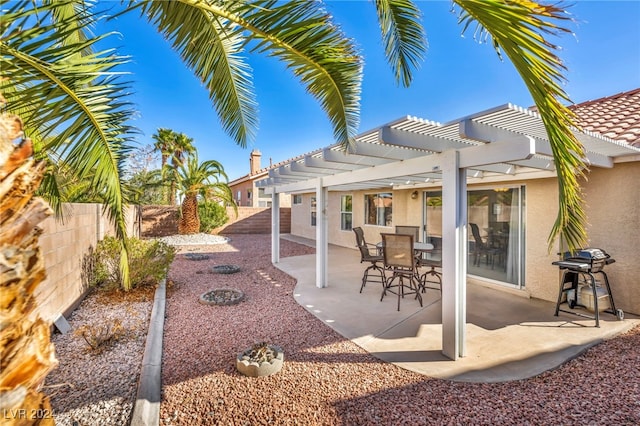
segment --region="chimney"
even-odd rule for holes
[[[253,149],[250,155],[250,175],[253,175],[257,173],[261,168],[261,153],[258,149]]]

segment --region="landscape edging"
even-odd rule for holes
[[[156,290],[149,325],[138,386],[137,394],[130,424],[132,426],[159,426],[162,379],[161,374],[163,336],[166,296],[166,279],[163,279]]]

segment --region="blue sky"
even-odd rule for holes
[[[152,26],[135,13],[119,17],[108,26],[121,33],[120,38],[112,40],[121,54],[132,55],[132,63],[127,65],[133,90],[131,100],[140,114],[134,123],[143,133],[136,138],[141,146],[153,143],[152,135],[162,126],[193,137],[201,161],[212,159],[221,162],[231,180],[248,173],[249,155],[252,148],[261,150],[263,167],[292,157],[333,143],[333,133],[328,119],[317,103],[278,61],[262,56],[250,56],[260,111],[260,127],[255,141],[245,149],[240,148],[223,131],[206,91]],[[509,61],[501,62],[490,45],[475,42],[471,30],[463,36],[449,1],[419,1],[430,48],[409,89],[398,87],[384,58],[373,3],[364,0],[344,1],[327,1],[329,10],[348,36],[355,39],[365,58],[364,78],[362,88],[360,133],[407,115],[444,122],[507,103],[525,107],[532,105],[531,97]],[[568,68],[566,90],[572,100],[577,103],[610,95],[640,87],[640,1],[592,1],[578,0],[568,9],[577,22],[569,26],[576,33],[552,41],[562,46],[561,57]]]

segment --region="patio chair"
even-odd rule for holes
[[[419,239],[419,234],[420,226],[398,225],[396,226],[395,227],[395,233],[398,234],[410,235],[413,236],[413,241],[418,243]]]
[[[473,265],[479,267],[483,256],[485,257],[486,266],[491,265],[492,270],[494,266],[495,256],[499,254],[497,249],[491,248],[488,243],[485,242],[481,236],[479,230],[478,225],[474,223],[469,223],[475,243],[473,252],[474,256]]]
[[[426,267],[431,268],[420,276],[421,287],[423,292],[425,292],[426,288],[431,288],[441,290],[441,273],[435,270],[436,267],[441,268],[441,260],[429,259],[424,257],[424,253],[416,253],[417,268]],[[396,234],[404,234],[413,236],[415,242],[419,241],[419,236],[420,226],[399,225],[395,227]],[[433,285],[437,285],[439,287],[433,287]]]
[[[356,242],[361,255],[361,263],[367,262],[371,265],[364,270],[360,292],[361,293],[367,282],[378,282],[385,286],[385,276],[383,267],[377,264],[379,263],[383,263],[383,256],[378,253],[378,247],[374,244],[367,243],[364,237],[363,231],[361,227],[355,227],[353,230],[356,236]]]
[[[442,291],[442,276],[441,272],[437,271],[436,268],[441,268],[442,264],[441,259],[432,259],[419,257],[417,258],[418,266],[419,267],[431,268],[425,272],[420,276],[421,288],[423,293],[429,288],[437,290]]]
[[[391,275],[387,280],[382,293],[381,302],[388,291],[389,292],[397,295],[397,309],[400,310],[400,299],[406,295],[415,294],[422,308],[422,298],[420,292],[421,283],[416,266],[416,259],[414,251],[412,235],[382,233],[384,266]],[[393,284],[395,280],[397,284]]]

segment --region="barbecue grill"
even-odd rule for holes
[[[563,253],[563,260],[552,262],[552,264],[558,266],[563,272],[556,306],[555,317],[560,311],[584,317],[595,319],[595,325],[599,328],[599,314],[601,310],[614,315],[620,320],[624,319],[624,313],[620,308],[616,310],[607,275],[604,270],[605,266],[615,262],[605,250],[598,248],[586,248],[575,251]],[[577,307],[593,308],[594,316],[589,315],[573,310]],[[592,306],[585,305],[585,300],[590,291],[593,297]],[[599,299],[603,302],[608,302],[607,309],[600,309],[598,305]],[[605,285],[604,289],[600,286],[600,282],[596,278],[596,274],[600,274]],[[570,311],[561,309],[560,306],[566,303],[572,310]],[[579,284],[583,284],[580,289]]]

